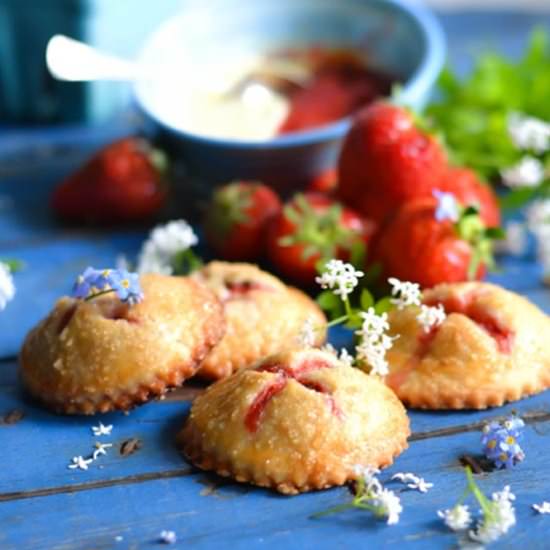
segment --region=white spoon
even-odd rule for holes
[[[51,74],[58,80],[73,81],[116,80],[127,81],[132,81],[142,77],[143,72],[137,63],[133,62],[102,52],[83,42],[59,34],[52,37],[47,44],[46,53],[46,64]]]
[[[46,63],[50,72],[56,79],[66,81],[85,81],[108,80],[133,81],[144,78],[145,74],[142,67],[136,63],[100,51],[87,44],[63,35],[59,34],[53,36],[48,42],[46,50]],[[302,67],[300,73],[296,74],[296,66],[288,64],[273,64],[272,70],[255,70],[244,76],[235,84],[217,91],[222,98],[241,97],[250,86],[260,86],[272,93],[277,92],[285,95],[303,87],[307,75]]]

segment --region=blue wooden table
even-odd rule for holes
[[[119,253],[135,255],[146,233],[145,229],[111,232],[72,231],[55,225],[45,204],[53,185],[100,144],[129,130],[125,123],[106,129],[73,129],[11,132],[0,135],[0,256],[16,257],[25,263],[25,269],[16,275],[17,297],[0,316],[0,418],[15,410],[25,415],[15,424],[0,423],[0,549],[135,549],[159,547],[158,535],[163,528],[177,532],[177,547],[212,548],[284,547],[290,548],[453,548],[458,542],[436,516],[436,510],[452,506],[466,483],[459,457],[480,452],[480,428],[486,420],[517,410],[527,422],[524,445],[528,458],[514,469],[478,475],[480,486],[489,493],[509,483],[516,494],[518,524],[499,542],[499,548],[550,548],[550,517],[535,515],[529,505],[550,498],[550,469],[547,458],[550,440],[550,392],[497,409],[480,412],[410,412],[413,432],[409,449],[380,478],[386,482],[397,471],[415,472],[435,484],[428,494],[405,490],[393,481],[387,485],[399,491],[404,509],[399,525],[390,527],[357,510],[312,521],[309,515],[348,499],[348,489],[341,488],[293,497],[286,497],[198,472],[183,461],[173,441],[183,422],[197,388],[180,389],[164,401],[148,404],[128,414],[109,414],[100,420],[114,426],[112,435],[99,439],[114,446],[85,472],[66,468],[73,455],[90,455],[95,440],[90,427],[98,423],[98,418],[64,417],[49,413],[24,396],[17,379],[16,355],[26,331],[48,312],[57,296],[67,292],[76,274],[88,265],[104,266],[112,264]],[[443,16],[450,43],[451,61],[465,71],[471,49],[488,42],[513,54],[518,52],[532,23],[550,19],[510,13],[497,25],[489,14],[460,14]],[[539,271],[532,258],[518,259],[504,258],[502,272],[491,279],[524,294],[550,313],[550,291],[541,286]],[[128,456],[121,455],[121,444],[132,438],[140,439],[143,447]],[[346,335],[338,332],[331,337],[345,343]]]

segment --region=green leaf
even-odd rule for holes
[[[363,240],[359,240],[354,242],[351,246],[350,251],[350,263],[357,269],[362,269],[365,263],[366,255],[366,245]]]
[[[11,273],[14,273],[23,269],[25,265],[24,262],[18,260],[12,259],[0,259],[0,263],[2,263],[6,265]]]
[[[535,197],[537,193],[537,188],[520,188],[512,191],[503,196],[499,200],[501,209],[510,210],[519,208],[525,205]]]
[[[361,309],[365,311],[374,306],[374,298],[372,294],[368,289],[364,288],[361,291],[360,299],[360,303]]]
[[[202,267],[203,263],[202,259],[196,255],[192,249],[187,249],[176,254],[172,260],[172,266],[174,275],[187,275]]]
[[[329,311],[330,312],[340,308],[343,310],[342,300],[331,291],[329,290],[325,290],[318,295],[316,299],[317,304],[325,311]]]
[[[503,228],[499,227],[493,227],[485,230],[485,237],[491,239],[496,240],[500,240],[506,238],[506,232]]]
[[[391,298],[390,296],[386,296],[378,300],[374,306],[374,311],[375,309],[376,314],[380,315],[380,314],[389,312],[393,309],[393,305],[391,302]]]

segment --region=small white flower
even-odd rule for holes
[[[184,220],[176,220],[163,225],[159,225],[152,230],[148,238],[144,243],[138,258],[138,264],[137,269],[138,273],[159,273],[169,275],[173,274],[173,267],[172,262],[177,254],[186,250],[198,243],[198,239],[191,226]]]
[[[110,435],[114,426],[110,425],[105,426],[100,421],[98,426],[92,426],[92,431],[95,436]]]
[[[375,479],[375,476],[379,474],[380,470],[377,468],[369,466],[364,466],[358,464],[354,466],[354,472],[356,476],[362,477],[365,481],[367,483]]]
[[[371,306],[367,311],[363,311],[359,314],[362,319],[362,326],[360,330],[355,332],[364,339],[367,339],[372,337],[377,338],[381,334],[390,329],[387,313],[383,313],[380,315],[376,314],[375,310]]]
[[[325,265],[325,269],[321,276],[316,277],[315,281],[324,289],[330,289],[344,301],[353,291],[358,284],[358,279],[364,275],[364,273],[355,269],[353,265],[349,263],[344,263],[342,260],[332,259]]]
[[[550,225],[550,199],[533,201],[527,210],[527,218],[529,230],[536,234],[541,228]]]
[[[443,510],[439,510],[437,514],[444,522],[447,527],[454,531],[459,531],[467,529],[470,526],[472,519],[467,505],[457,505],[451,509]]]
[[[490,515],[484,514],[483,518],[478,524],[475,531],[473,530],[469,532],[470,539],[485,544],[495,541],[508,531],[516,522],[515,511],[512,505],[512,501],[515,500],[515,496],[510,492],[510,487],[506,486],[501,492],[492,493],[491,510]]]
[[[453,222],[459,221],[460,213],[460,208],[455,197],[452,193],[443,192],[438,190],[433,191],[433,196],[437,199],[438,203],[435,213],[435,220],[440,221],[449,220]]]
[[[301,329],[300,333],[298,335],[298,343],[305,348],[314,347],[317,340],[316,331],[316,327],[314,321],[312,317],[308,317],[304,322]]]
[[[537,513],[542,514],[550,514],[550,502],[544,501],[540,504],[533,504],[532,507]]]
[[[508,118],[508,132],[515,146],[521,150],[531,150],[537,153],[545,153],[550,147],[550,125],[544,121],[536,118],[523,115],[520,113],[512,113]]]
[[[390,479],[394,480],[398,480],[405,484],[409,489],[417,490],[422,493],[427,493],[429,489],[433,487],[433,483],[426,482],[423,478],[411,473],[397,473]]]
[[[420,312],[416,318],[419,323],[423,328],[424,332],[428,333],[432,328],[440,325],[444,322],[446,318],[446,314],[444,308],[440,303],[436,306],[428,306],[422,303]]]
[[[545,178],[545,168],[541,161],[533,157],[526,156],[521,159],[517,165],[501,170],[501,176],[504,184],[508,187],[512,189],[538,186]]]
[[[527,246],[527,230],[525,224],[517,221],[511,221],[507,223],[505,228],[506,234],[505,238],[494,243],[495,251],[499,253],[508,254],[515,256],[520,256],[524,254]]]
[[[89,465],[94,460],[90,459],[85,459],[81,456],[76,456],[74,457],[73,457],[71,462],[68,466],[68,468],[72,469],[76,469],[87,470]]]
[[[177,540],[177,538],[175,532],[170,530],[162,530],[159,535],[159,538],[162,543],[167,544],[175,544]]]
[[[351,367],[353,365],[354,357],[348,352],[346,348],[342,348],[338,356],[338,359],[344,364]]]
[[[386,517],[388,526],[398,523],[400,514],[403,509],[401,505],[399,497],[393,492],[384,488],[378,492],[370,502],[371,505],[374,506],[374,514],[378,517]]]
[[[389,278],[388,281],[392,287],[391,295],[395,297],[391,299],[391,303],[395,305],[400,310],[401,310],[409,306],[420,305],[421,301],[421,293],[419,284],[405,281],[403,282],[396,278]]]
[[[14,298],[15,292],[15,288],[10,270],[8,266],[0,261],[0,312],[4,309],[9,301]]]
[[[371,367],[370,374],[384,376],[388,374],[388,364],[386,360],[386,352],[392,347],[394,339],[387,335],[385,331],[389,329],[389,324],[387,320],[387,313],[377,315],[373,308],[369,308],[366,312],[361,312],[360,315],[363,321],[361,329],[355,332],[360,336],[360,341],[356,348],[356,354],[359,361],[363,361]]]
[[[105,444],[97,442],[95,444],[95,449],[92,456],[93,460],[97,460],[97,458],[101,455],[106,455],[107,453],[106,449],[107,449],[113,446],[114,445],[107,443]]]

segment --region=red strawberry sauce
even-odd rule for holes
[[[511,353],[514,336],[513,332],[501,325],[497,319],[492,316],[489,312],[478,305],[473,294],[467,294],[461,297],[452,297],[444,301],[432,300],[425,301],[426,305],[435,306],[441,303],[445,310],[446,314],[457,313],[463,314],[485,330],[495,341],[501,353]],[[420,355],[424,355],[429,347],[431,342],[437,333],[439,327],[434,327],[429,333],[420,335],[420,345],[421,343]]]
[[[300,366],[293,368],[284,365],[276,364],[266,364],[256,370],[259,372],[268,372],[277,374],[277,377],[260,391],[250,406],[246,414],[244,422],[247,429],[252,433],[256,432],[260,424],[261,418],[267,405],[272,398],[283,390],[290,379],[294,379],[306,388],[319,393],[325,394],[333,414],[340,416],[341,411],[326,387],[317,381],[307,380],[302,377],[316,370],[331,367],[326,362],[317,360],[306,360]]]

